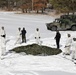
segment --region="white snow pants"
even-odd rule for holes
[[[39,38],[37,36],[36,39],[36,43],[39,45],[41,45],[41,42]]]
[[[72,49],[71,56],[72,54],[72,59],[76,59],[76,44],[75,42],[72,46],[72,47],[71,51]]]
[[[20,44],[21,42],[21,37],[18,37],[16,43],[14,44]]]
[[[71,54],[72,55],[72,59],[76,59],[76,51],[74,49]]]
[[[2,54],[1,45],[1,40],[0,42],[0,59]]]
[[[1,37],[1,47],[0,56],[5,55],[6,54],[6,50],[5,39],[4,37]]]
[[[63,53],[67,54],[70,54],[70,46],[66,46],[68,47],[65,47],[65,52]]]

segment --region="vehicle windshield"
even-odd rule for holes
[[[54,21],[59,23],[61,21],[58,19],[54,19],[56,20]]]

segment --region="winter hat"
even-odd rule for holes
[[[76,38],[73,38],[73,41],[76,41]]]
[[[72,37],[70,36],[72,35],[68,34],[67,33],[68,37]]]

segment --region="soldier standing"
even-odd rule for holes
[[[73,38],[71,46],[73,47],[71,47],[72,51],[72,59],[75,60],[76,60],[76,38]]]
[[[25,42],[26,44],[26,31],[24,27],[22,31],[21,30],[22,39],[22,43],[24,43]]]
[[[35,36],[36,42],[38,45],[41,45],[40,37],[39,28],[36,28]]]
[[[68,54],[70,54],[70,50],[72,41],[71,35],[69,34],[67,34],[67,37],[65,46],[65,50],[64,54],[70,55]]]
[[[4,27],[2,25],[0,34],[1,40],[1,53],[0,51],[1,55],[5,55],[6,53],[6,48],[5,41],[6,35]]]
[[[21,42],[21,28],[19,26],[17,34],[17,40],[15,44],[20,44]]]
[[[58,32],[60,31],[56,31],[56,36],[55,37],[57,48],[59,49],[60,46],[59,45],[60,40],[61,36],[62,35]]]

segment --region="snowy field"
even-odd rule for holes
[[[5,27],[7,37],[6,40],[9,40],[6,45],[6,50],[7,52],[11,49],[18,46],[32,44],[32,43],[36,43],[35,42],[34,36],[36,28],[38,27],[40,30],[42,45],[46,45],[47,46],[56,48],[55,41],[54,39],[55,35],[56,32],[47,30],[45,23],[47,23],[52,21],[56,18],[50,16],[44,15],[42,15],[38,14],[40,15],[32,14],[33,15],[26,14],[28,15],[24,14],[15,14],[12,12],[0,12],[0,27],[3,26]],[[8,53],[5,57],[5,59],[1,60],[0,61],[0,75],[76,75],[76,65],[70,60],[71,58],[71,56],[69,56],[69,59],[67,59],[63,58],[63,57],[62,53],[58,55],[48,56],[39,56],[27,55],[23,53],[18,54],[14,53]],[[19,44],[15,45],[14,44],[16,40],[17,31],[18,27],[19,27],[23,28],[24,26],[27,32],[26,39],[27,39],[27,43],[25,44],[24,43],[20,45]],[[67,33],[69,33],[73,36],[71,37],[76,36],[76,31],[60,31],[61,35],[60,48],[64,51],[65,42]]]

